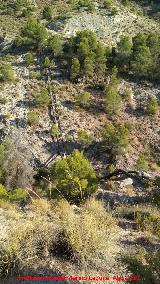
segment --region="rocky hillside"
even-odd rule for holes
[[[17,275],[45,275],[66,276],[64,283],[70,283],[69,275],[88,275],[92,276],[110,274],[110,283],[115,283],[115,275],[122,275],[120,283],[130,283],[132,279],[126,276],[137,275],[144,284],[159,284],[160,238],[159,222],[160,218],[159,197],[160,183],[160,31],[159,10],[157,1],[117,1],[109,0],[89,1],[51,1],[8,0],[0,2],[0,179],[0,277],[4,284],[17,283],[16,279]],[[86,283],[85,279],[77,279],[78,283]],[[97,283],[95,278],[89,283]]]

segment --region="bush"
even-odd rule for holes
[[[147,105],[146,110],[148,115],[155,115],[157,113],[158,109],[158,102],[156,97],[151,97],[148,102]]]
[[[64,242],[67,242],[68,246],[72,252],[74,259],[78,259],[82,264],[86,263],[91,266],[101,269],[108,261],[111,261],[111,256],[116,250],[116,228],[117,228],[115,219],[110,215],[112,214],[107,213],[101,202],[93,200],[89,200],[80,209],[80,213],[76,214],[71,206],[65,201],[59,202],[57,210],[59,214],[64,232]]]
[[[104,0],[103,2],[104,8],[109,9],[111,8],[112,4],[112,0]]]
[[[15,189],[9,192],[9,200],[12,202],[17,201],[17,202],[26,200],[28,196],[28,195],[24,189]]]
[[[16,216],[16,222],[14,222],[14,226],[11,226],[7,236],[6,240],[1,247],[0,273],[2,278],[8,274],[12,273],[12,275],[20,272],[22,268],[27,269],[30,267],[34,268],[38,265],[42,265],[42,259],[47,261],[49,253],[54,244],[60,229],[58,226],[58,222],[52,213],[52,223],[49,219],[46,212],[43,213],[43,215],[38,211],[34,211],[34,217],[29,216],[29,215],[24,218],[24,215],[21,213],[15,212]],[[1,261],[5,258],[6,261]],[[13,212],[13,206],[12,208],[12,214]]]
[[[88,146],[92,143],[93,139],[91,135],[91,133],[90,135],[87,131],[83,130],[80,130],[78,133],[78,137],[79,141],[82,145],[83,146]]]
[[[44,6],[43,13],[43,18],[48,19],[46,20],[51,20],[52,18],[52,8],[51,10],[50,6],[46,6],[45,8]]]
[[[59,134],[59,130],[57,124],[53,124],[51,128],[51,134],[53,137],[57,137]]]
[[[68,199],[75,199],[76,197],[76,201],[81,200],[88,196],[93,192],[94,192],[97,187],[97,181],[96,174],[93,169],[89,162],[84,156],[83,154],[78,151],[75,151],[71,154],[65,159],[57,161],[52,167],[51,170],[51,174],[54,185],[53,190],[52,188],[53,195],[58,196],[64,196]]]
[[[118,69],[114,66],[112,70],[112,73],[110,82],[106,89],[105,94],[105,99],[104,106],[106,113],[110,115],[117,114],[119,110],[121,103],[121,98],[118,92],[118,89],[119,81],[117,77],[118,71]]]
[[[104,150],[106,150],[112,154],[114,156],[123,154],[125,152],[129,142],[129,138],[128,137],[129,133],[127,128],[123,125],[121,125],[115,126],[111,123],[105,126],[102,132],[103,144]]]
[[[63,52],[63,47],[61,39],[57,36],[55,36],[50,40],[49,47],[50,48],[52,52],[55,57],[61,56]]]
[[[29,74],[29,79],[38,79],[40,77],[40,73],[34,71],[30,71]]]
[[[151,196],[152,200],[156,205],[160,207],[160,176],[156,177],[156,178],[154,182],[153,191],[152,189]]]
[[[139,155],[139,156],[136,163],[136,169],[140,171],[142,170],[146,170],[147,172],[148,168],[148,163],[145,158],[144,155],[140,154],[142,155]]]
[[[5,187],[4,186],[0,184],[0,199],[1,199],[9,201],[20,201],[25,200],[28,196],[28,194],[24,191],[26,190],[20,189],[16,189],[11,191],[7,191]]]
[[[28,112],[28,124],[31,126],[35,126],[39,124],[39,117],[37,113],[38,112],[33,111],[29,111],[31,112]]]
[[[5,188],[1,183],[0,185],[0,199],[8,199],[8,194]]]
[[[117,250],[117,224],[114,218],[106,211],[101,202],[93,200],[89,201],[79,208],[79,214],[75,213],[72,206],[68,202],[63,200],[52,204],[43,199],[34,200],[28,206],[29,215],[19,210],[17,206],[11,207],[10,204],[4,204],[5,209],[3,213],[5,218],[11,222],[7,222],[9,229],[5,235],[5,241],[1,243],[0,273],[2,278],[8,274],[13,276],[21,273],[22,269],[27,272],[31,268],[35,271],[47,263],[48,265],[55,260],[56,265],[55,270],[56,272],[64,269],[58,264],[62,263],[61,257],[69,257],[72,262],[74,271],[82,265],[82,269],[89,269],[89,271],[94,268],[97,273],[106,271],[106,264],[112,265],[113,256]],[[65,262],[67,268],[72,267],[70,262]],[[56,263],[59,257],[60,262]]]
[[[140,281],[143,283],[148,284],[152,283],[153,284],[158,284],[160,281],[159,267],[160,259],[159,253],[158,251],[148,252],[143,248],[141,248],[136,250],[129,252],[131,253],[126,253],[126,255],[124,255],[123,260],[128,269],[132,272],[133,275],[139,275],[140,277]]]
[[[160,219],[160,211],[157,207],[149,206],[151,205],[144,206],[140,206],[136,205],[138,206],[122,207],[118,208],[117,211],[118,212],[120,217],[124,217],[130,220],[134,220],[136,222],[137,230],[148,232],[153,235],[160,237],[160,229],[159,225]]]
[[[9,80],[9,82],[14,80],[15,76],[14,70],[13,70],[11,65],[9,64],[0,63],[0,81],[4,82],[8,82]]]
[[[29,48],[30,49],[41,49],[47,42],[48,37],[48,33],[45,27],[41,24],[34,18],[29,18],[29,19],[26,24],[26,25],[22,30],[21,34],[17,36],[13,43],[14,48],[15,47],[19,47],[24,46]]]
[[[81,107],[86,108],[88,108],[91,104],[91,94],[88,92],[83,92],[85,93],[78,94],[76,97],[76,104]]]
[[[27,66],[29,66],[33,64],[34,62],[34,58],[32,53],[27,53],[29,54],[26,54],[25,58],[25,62]]]
[[[49,97],[48,90],[44,88],[43,88],[39,94],[35,95],[35,97],[34,101],[36,106],[38,107],[42,107],[42,106],[46,107],[50,104],[51,100],[50,95]]]

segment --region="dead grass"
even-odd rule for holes
[[[19,212],[19,208],[14,208],[15,211],[18,217],[13,227],[10,228],[6,240],[1,248],[0,270],[2,277],[6,274],[10,275],[12,271],[15,273],[20,271],[24,271],[28,268],[31,268],[35,270],[43,264],[47,264],[50,259],[53,264],[54,262],[56,271],[60,271],[56,263],[57,256],[61,264],[60,266],[64,273],[62,262],[63,263],[66,256],[70,255],[67,265],[71,266],[74,274],[75,271],[86,269],[90,271],[106,271],[106,265],[111,265],[117,250],[117,225],[115,219],[108,213],[106,211],[101,202],[93,200],[87,201],[76,214],[71,205],[66,200],[59,201],[58,204],[52,204],[46,200],[34,200],[31,204],[27,206],[27,210],[25,213]]]
[[[79,214],[76,214],[69,204],[65,201],[59,202],[58,207],[58,211],[64,232],[63,238],[68,244],[72,251],[74,259],[78,259],[82,263],[89,264],[97,267],[104,262],[106,263],[112,259],[111,255],[115,254],[116,250],[116,231],[117,227],[115,219],[110,215],[112,214],[107,213],[101,202],[93,200],[89,200],[83,205]]]

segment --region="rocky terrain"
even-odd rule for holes
[[[135,75],[132,66],[133,56],[130,63],[123,66],[123,55],[121,64],[117,63],[117,47],[123,38],[132,38],[132,44],[137,34],[144,33],[137,40],[137,46],[148,34],[160,36],[160,21],[153,15],[143,13],[144,2],[130,1],[126,5],[121,1],[113,1],[113,7],[105,8],[103,1],[95,1],[93,8],[77,1],[31,1],[34,8],[31,14],[21,15],[21,9],[12,12],[13,1],[8,1],[8,7],[12,9],[7,13],[4,7],[0,7],[0,67],[8,63],[14,73],[14,79],[4,81],[0,72],[0,240],[0,268],[3,284],[17,283],[16,278],[17,273],[44,275],[51,275],[85,274],[88,268],[91,274],[103,272],[106,265],[109,275],[142,274],[141,284],[159,284],[157,268],[159,260],[160,236],[159,222],[160,218],[159,205],[160,145],[160,79],[152,80],[149,72],[149,77]],[[87,50],[88,46],[83,46],[84,42],[73,44],[78,31],[88,30],[94,32],[98,43],[102,44],[106,51],[110,50],[103,75],[99,74],[100,66],[92,76],[86,75],[72,78],[73,60]],[[14,47],[15,39],[23,40],[27,38],[23,29],[31,18],[37,18],[36,25],[39,25],[40,36],[44,26],[48,39],[27,50],[30,42]],[[116,127],[117,134],[119,125],[123,125],[122,136],[127,128],[127,143],[123,142],[118,153],[112,153],[115,141],[120,143],[122,138],[117,135],[113,140],[109,137],[110,151],[105,149],[103,137],[104,127],[111,125]],[[85,206],[87,198],[83,192],[91,182],[84,175],[79,178],[73,176],[83,167],[83,161],[76,157],[76,167],[73,162],[75,150],[86,158],[85,165],[94,183],[93,170],[96,176],[97,187],[88,194],[90,204]],[[101,233],[106,221],[116,241],[108,248],[104,246],[105,253],[112,247],[110,256],[102,253],[91,255],[99,244],[95,244],[99,235],[100,244],[103,237]],[[112,83],[120,96],[120,103],[117,111],[110,116],[105,109],[105,96],[110,86],[115,96]],[[50,55],[50,44],[55,35],[63,42],[63,55],[56,56],[54,52]],[[90,260],[86,262],[87,256],[80,256],[78,249],[85,240],[84,251],[92,238],[94,247],[89,252]],[[47,90],[49,101],[36,105],[35,100],[43,89]],[[90,93],[90,106],[78,104],[78,95]],[[7,157],[3,147],[6,141],[11,141],[12,148]],[[81,239],[76,228],[81,225],[88,239]],[[99,54],[94,56],[92,50],[88,60],[100,55],[100,61],[105,58],[100,45]],[[153,99],[156,104],[155,109],[148,110],[149,102]],[[147,45],[141,60],[148,58],[149,49]],[[128,251],[135,259],[123,260]],[[51,15],[44,16],[46,7],[51,7]],[[83,65],[78,65],[80,76],[86,61],[82,59]],[[74,185],[75,187],[71,196],[65,191]],[[38,121],[29,121],[29,115],[33,113]],[[93,211],[92,200],[100,200]],[[75,195],[77,183],[80,189],[80,195]],[[26,63],[27,54],[31,55],[31,62]],[[58,190],[59,183],[64,190],[64,195]],[[24,267],[17,272],[21,260]],[[109,237],[108,231],[105,231],[104,238]],[[63,204],[63,197],[70,202]],[[115,76],[114,70],[115,64],[118,70]],[[71,164],[72,174],[66,161]],[[54,44],[58,50],[58,39]],[[25,244],[30,250],[27,255]],[[78,9],[77,2],[83,6]],[[144,67],[151,66],[149,61]],[[75,51],[79,43],[77,55]],[[132,45],[132,51],[137,48]],[[76,283],[86,283],[84,280]],[[33,45],[37,42],[34,37]],[[66,181],[62,174],[66,174]],[[58,176],[64,178],[59,181]],[[156,251],[156,258],[152,260]],[[142,253],[139,257],[139,248]],[[94,263],[97,258],[97,267]],[[91,231],[89,237],[86,233]],[[66,186],[69,179],[69,187]]]

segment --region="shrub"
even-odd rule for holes
[[[51,134],[54,138],[55,137],[59,135],[59,130],[57,124],[53,124],[51,128]]]
[[[63,52],[63,47],[61,39],[57,36],[54,36],[50,41],[49,46],[52,52],[55,57],[61,56]]]
[[[160,207],[160,177],[158,177],[160,176],[156,177],[154,184],[153,191],[152,189],[151,197],[154,203]]]
[[[148,101],[146,109],[148,115],[155,115],[157,113],[158,109],[158,102],[156,97],[151,97]]]
[[[11,65],[9,64],[0,63],[0,81],[6,82],[9,81],[13,81],[15,77],[15,75],[14,70],[13,70]]]
[[[0,185],[0,199],[8,199],[8,194],[5,188],[1,183]]]
[[[9,200],[13,202],[16,201],[22,201],[27,200],[25,199],[29,196],[28,195],[24,189],[15,189],[9,192]]]
[[[34,58],[32,53],[27,53],[29,54],[26,54],[25,58],[25,62],[27,66],[29,66],[33,64],[34,62]]]
[[[27,270],[29,267],[36,268],[36,264],[37,266],[42,264],[42,258],[46,261],[57,236],[59,232],[58,223],[55,219],[52,213],[52,221],[51,223],[46,213],[42,215],[38,212],[34,212],[34,217],[28,216],[24,217],[21,213],[15,224],[11,227],[9,232],[6,240],[1,247],[1,259],[6,259],[5,263],[2,261],[0,261],[0,273],[2,278],[8,273],[13,275],[13,270],[15,274],[20,272],[22,268]]]
[[[36,95],[34,101],[36,106],[38,107],[42,107],[42,106],[46,107],[50,104],[51,100],[50,95],[49,97],[48,90],[44,88],[42,88],[40,93]]]
[[[151,205],[144,206],[140,206],[136,205],[138,206],[122,207],[118,208],[117,211],[119,214],[119,216],[124,217],[128,219],[134,220],[136,222],[137,230],[148,232],[153,235],[160,237],[160,229],[159,225],[160,219],[160,211],[157,207],[149,206]]]
[[[91,94],[88,92],[83,92],[85,93],[78,94],[76,97],[76,104],[81,107],[86,108],[88,108],[90,106],[91,102]]]
[[[118,92],[118,89],[119,81],[117,77],[118,71],[118,69],[114,66],[112,70],[112,73],[110,82],[106,89],[105,94],[105,98],[104,107],[106,112],[110,115],[117,114],[119,110],[121,103],[121,98]]]
[[[38,79],[40,77],[40,73],[34,71],[30,71],[29,74],[29,79]]]
[[[33,111],[29,111],[31,112],[28,112],[28,122],[30,126],[35,126],[39,124],[39,117],[37,113],[38,112]]]
[[[112,4],[112,0],[104,0],[103,2],[104,8],[109,9],[111,8]]]
[[[78,151],[75,151],[71,154],[65,159],[57,161],[52,167],[51,169],[51,173],[52,179],[54,183],[54,186],[52,190],[54,194],[64,196],[69,199],[71,199],[76,198],[77,202],[80,197],[80,200],[84,199],[84,198],[92,193],[97,187],[97,181],[96,174],[93,169],[89,162],[84,156],[83,154]]]
[[[136,169],[140,171],[143,170],[148,170],[148,163],[145,158],[143,154],[139,155],[139,156],[136,162]]]
[[[71,68],[70,73],[70,77],[72,81],[73,79],[73,81],[77,79],[79,77],[80,73],[80,63],[78,59],[79,58],[74,57],[72,60]]]
[[[78,137],[79,141],[82,145],[83,146],[87,146],[91,144],[93,140],[92,136],[88,132],[84,130],[80,130],[78,133]]]
[[[123,256],[123,261],[129,270],[130,271],[134,274],[132,275],[139,275],[142,282],[143,283],[148,284],[152,283],[154,284],[158,284],[160,281],[159,268],[160,258],[159,253],[158,251],[148,252],[143,248],[140,248],[130,252]]]
[[[102,131],[103,145],[104,149],[110,152],[114,156],[123,154],[125,152],[129,142],[129,137],[128,139],[129,134],[128,130],[123,124],[121,125],[115,126],[111,123],[109,124],[107,124]]]
[[[93,200],[89,200],[80,209],[80,213],[78,214],[75,213],[69,203],[65,201],[60,201],[58,205],[57,211],[58,211],[64,232],[64,242],[67,242],[69,248],[71,249],[74,259],[79,259],[82,264],[86,263],[91,266],[95,266],[97,268],[101,267],[102,270],[102,263],[106,265],[107,261],[111,261],[111,256],[116,250],[116,228],[117,228],[115,219],[110,215],[112,214],[107,213],[101,202]]]
[[[50,6],[46,6],[45,8],[44,6],[43,13],[43,18],[48,19],[46,20],[51,20],[52,18],[52,10]]]
[[[41,49],[47,42],[48,37],[48,33],[45,27],[41,24],[34,18],[29,18],[25,26],[22,30],[21,34],[17,36],[13,43],[14,48],[15,47],[19,47],[24,46],[29,48],[30,49]]]
[[[89,201],[79,208],[79,214],[75,213],[72,206],[68,202],[63,200],[52,204],[42,199],[37,200],[33,200],[31,204],[28,204],[29,214],[24,214],[19,210],[17,206],[12,207],[8,204],[4,204],[5,208],[4,213],[6,219],[15,223],[9,222],[8,221],[9,229],[5,237],[5,241],[1,243],[0,273],[2,278],[7,274],[19,274],[22,269],[26,271],[32,267],[33,270],[37,270],[48,262],[50,258],[53,262],[53,255],[61,258],[63,253],[63,257],[70,256],[74,267],[78,259],[78,268],[82,263],[84,268],[91,269],[93,265],[96,271],[106,271],[106,263],[110,264],[117,249],[117,224],[114,218],[108,213],[106,211],[101,202],[93,200]],[[56,271],[60,268],[57,264]],[[57,258],[54,258],[57,262]]]

